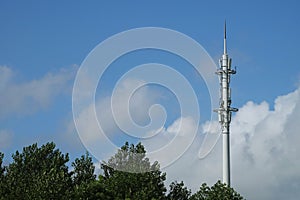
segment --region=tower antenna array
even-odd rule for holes
[[[236,112],[239,110],[236,108],[231,108],[231,96],[230,81],[230,77],[232,74],[236,74],[236,70],[231,69],[231,58],[229,58],[227,53],[226,34],[226,23],[225,21],[224,32],[224,49],[223,54],[220,60],[220,67],[216,73],[219,77],[220,83],[220,103],[219,108],[214,110],[218,115],[219,122],[221,126],[223,143],[223,182],[229,186],[230,186],[230,127],[232,112]]]

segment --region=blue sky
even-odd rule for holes
[[[138,1],[129,1],[25,1],[0,1],[0,61],[1,71],[0,90],[2,94],[0,100],[0,151],[4,152],[7,160],[15,150],[35,142],[42,143],[49,141],[55,141],[59,148],[75,157],[83,154],[85,150],[72,126],[72,89],[77,70],[88,54],[101,42],[113,35],[130,29],[144,27],[161,27],[176,30],[192,38],[202,45],[217,64],[222,52],[224,19],[227,23],[228,53],[233,59],[233,65],[237,67],[238,73],[232,79],[232,91],[233,105],[242,109],[242,114],[236,116],[233,130],[244,131],[246,136],[251,138],[253,133],[269,123],[263,120],[278,114],[278,119],[282,121],[281,108],[291,109],[291,116],[300,116],[296,111],[299,106],[294,93],[298,91],[300,80],[299,56],[300,37],[300,18],[298,1],[212,1]],[[97,89],[99,98],[110,95],[113,85],[123,72],[133,66],[149,62],[156,62],[170,65],[188,77],[200,98],[209,98],[201,77],[191,77],[193,73],[186,62],[164,52],[148,50],[125,55],[114,63],[104,79],[102,88]],[[159,103],[165,106],[169,116],[165,133],[179,115],[176,101],[169,101],[174,97],[162,88],[153,87],[144,94],[157,94],[160,98],[149,100],[146,104],[158,99]],[[277,187],[266,182],[265,193],[258,196],[253,191],[257,188],[253,185],[248,188],[247,182],[236,178],[236,186],[251,199],[272,199],[277,195],[272,196]],[[166,169],[171,178],[183,180],[192,188],[198,188],[197,183],[184,171],[179,162],[175,162],[175,166]],[[295,192],[299,188],[300,172],[295,170],[293,175],[283,175],[277,180],[292,184],[287,191],[293,195],[300,194]],[[250,119],[252,128],[248,130],[241,129],[241,119]],[[199,104],[204,112],[204,119],[207,119],[209,103],[205,100]],[[211,183],[216,182],[220,173],[202,178]],[[207,162],[215,161],[219,150],[218,145]],[[289,133],[293,119],[280,127]],[[256,114],[267,117],[258,122],[251,118],[257,118]],[[256,169],[252,174],[259,176],[260,165],[255,165]],[[187,153],[182,162],[191,162]],[[276,167],[281,163],[275,163],[272,169],[283,170]],[[254,160],[259,153],[252,151]],[[292,104],[296,103],[294,107],[284,107]],[[289,161],[292,157],[284,157]],[[205,160],[197,164],[202,165]],[[120,65],[127,66],[121,69]]]
[[[250,93],[253,89],[250,84],[242,83],[242,90],[248,92],[250,96],[258,100],[273,99],[278,93],[283,93],[287,90],[292,90],[298,78],[297,68],[295,59],[297,51],[293,50],[299,46],[299,29],[296,23],[299,18],[297,11],[297,2],[293,1],[283,4],[278,1],[273,1],[269,3],[253,2],[246,3],[229,1],[225,6],[222,2],[212,1],[203,3],[194,1],[187,3],[172,3],[168,1],[160,2],[151,1],[145,2],[134,1],[126,2],[111,1],[107,3],[72,3],[68,1],[57,2],[37,1],[21,2],[16,1],[8,2],[3,1],[1,7],[1,60],[5,64],[18,69],[27,78],[37,78],[52,70],[73,64],[80,64],[88,53],[100,42],[112,35],[132,28],[148,26],[155,26],[173,29],[185,33],[199,42],[217,60],[221,51],[222,40],[221,36],[224,20],[227,19],[230,52],[236,65],[240,66],[240,75],[236,78],[239,82],[249,77],[258,77],[262,73],[271,78],[284,81],[274,81],[270,84],[263,84],[258,82],[261,88],[260,95]],[[241,95],[236,103],[242,102],[249,98]],[[258,87],[255,92],[259,92]]]

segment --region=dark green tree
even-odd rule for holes
[[[229,187],[225,184],[221,183],[221,181],[218,181],[216,184],[211,187],[207,186],[207,184],[203,183],[199,190],[199,191],[194,194],[190,199],[191,200],[217,200],[215,199],[222,200],[243,200],[244,198],[233,189],[234,188]]]
[[[6,191],[5,175],[4,172],[5,174],[5,168],[6,167],[2,166],[3,162],[4,154],[0,152],[0,199],[4,199],[3,196],[5,195]]]
[[[191,190],[188,190],[186,186],[185,188],[183,181],[182,180],[179,184],[177,181],[170,183],[170,190],[168,196],[167,194],[167,199],[170,200],[188,200],[191,194]]]
[[[87,184],[95,180],[96,179],[96,175],[94,174],[95,170],[95,166],[93,165],[92,158],[87,151],[86,154],[81,156],[80,158],[76,158],[74,162],[72,162],[73,172],[73,181],[75,185],[79,185],[84,183],[88,183]]]
[[[3,165],[2,167],[4,155],[1,151],[0,153],[0,180],[3,180],[4,174],[5,169]]]
[[[125,199],[127,200],[146,199],[186,200],[243,200],[243,197],[231,188],[223,184],[219,181],[211,187],[203,183],[198,192],[191,196],[191,191],[186,188],[183,182],[172,182],[167,196],[164,182],[166,178],[166,174],[161,172],[158,162],[151,164],[149,160],[146,156],[146,150],[142,144],[130,145],[126,142],[117,153],[101,165],[103,172],[97,179],[94,174],[95,168],[93,164],[91,156],[87,153],[79,158],[76,158],[72,165],[73,169],[70,173],[66,164],[69,160],[68,154],[64,155],[56,148],[54,143],[48,143],[39,147],[35,144],[25,147],[20,154],[17,150],[13,157],[13,162],[7,166],[2,166],[4,154],[0,152],[0,200],[9,199],[84,199],[95,200],[99,199],[112,200]]]
[[[94,183],[96,180],[96,175],[94,174],[95,170],[95,166],[94,166],[92,161],[92,157],[86,151],[86,154],[81,156],[80,158],[76,158],[74,162],[72,162],[72,167],[74,168],[72,172],[73,185],[74,189],[73,198],[76,199],[91,199],[91,195],[92,196],[95,189],[95,185]]]
[[[164,183],[166,178],[166,174],[161,172],[158,162],[151,164],[148,158],[146,158],[146,152],[144,146],[140,143],[135,146],[131,143],[130,147],[127,141],[121,148],[114,156],[109,159],[107,163],[103,163],[101,167],[103,170],[103,175],[99,175],[99,181],[104,183],[108,192],[113,195],[114,199],[146,199],[164,199],[166,190]]]
[[[86,189],[86,191],[85,195],[80,194],[82,195],[76,196],[75,200],[76,199],[80,199],[97,200],[113,200],[117,198],[114,198],[114,193],[109,191],[103,180],[101,180],[101,175],[98,180],[90,182],[85,189]]]
[[[23,148],[23,152],[19,153],[17,150],[13,157],[13,162],[8,167],[5,176],[6,183],[8,190],[5,195],[5,199],[68,199],[72,188],[72,182],[71,175],[68,171],[68,168],[66,164],[69,160],[68,154],[64,155],[57,149],[55,149],[55,143],[48,143],[39,147],[35,144]]]

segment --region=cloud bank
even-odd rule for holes
[[[274,109],[270,109],[268,102],[255,103],[250,101],[240,108],[238,113],[233,117],[231,130],[231,147],[232,177],[233,187],[248,199],[295,199],[300,196],[300,161],[299,156],[300,148],[299,144],[300,138],[300,125],[299,121],[300,117],[300,87],[296,90],[286,95],[277,97],[274,103]],[[187,185],[193,189],[193,191],[197,190],[202,182],[206,182],[213,185],[217,180],[222,178],[222,141],[221,137],[211,153],[205,159],[201,160],[197,159],[197,152],[201,143],[196,141],[193,146],[187,151],[185,155],[172,166],[167,169],[168,179],[172,180],[176,179],[180,180],[184,180]],[[213,127],[218,122],[208,122],[202,126],[204,131],[208,123],[212,123]],[[218,132],[218,129],[210,129],[210,134]]]
[[[231,136],[232,186],[239,192],[248,199],[294,199],[300,196],[300,161],[299,157],[300,147],[298,143],[300,140],[300,125],[299,121],[300,117],[300,87],[291,93],[276,98],[272,107],[266,102],[257,103],[250,101],[243,105],[232,119]],[[192,118],[188,117],[182,117],[173,121],[169,126],[158,129],[154,129],[152,133],[147,133],[152,136],[147,140],[142,140],[148,151],[154,152],[172,141],[176,136],[175,148],[173,150],[152,158],[162,162],[167,161],[177,151],[185,151],[184,155],[162,171],[167,171],[168,181],[181,180],[194,191],[198,190],[200,185],[204,182],[210,184],[214,184],[217,180],[222,179],[222,142],[220,138],[215,147],[209,155],[203,159],[199,159],[198,154],[204,137],[204,133],[215,134],[219,133],[218,122],[212,121],[201,124],[196,139],[190,134],[191,130],[195,130],[197,126]],[[131,114],[142,122],[148,119],[148,108],[158,99],[160,95],[150,90],[147,87],[130,102],[135,106]],[[91,123],[88,116],[94,111],[90,108],[85,110],[80,117],[84,118],[82,125],[87,134],[85,139],[98,145],[94,146],[100,151],[106,151],[106,157],[115,153],[106,148],[105,143],[101,143],[101,138],[95,139],[95,135],[99,134],[99,129]],[[113,122],[113,117],[110,108],[111,104],[109,98],[101,98],[96,103],[96,110],[100,113],[99,119],[107,132],[113,134],[118,131],[118,127]],[[139,84],[139,82],[128,80],[120,89],[116,91],[117,102],[115,101],[117,108],[122,110],[123,98],[129,92],[132,85]],[[184,147],[189,141],[191,137],[193,141],[192,145],[186,152]],[[126,124],[126,118],[121,116],[120,119],[124,119]]]

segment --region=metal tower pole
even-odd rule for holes
[[[232,112],[238,111],[238,109],[230,107],[231,105],[231,90],[229,86],[230,84],[230,78],[231,74],[235,74],[237,72],[231,69],[231,58],[229,58],[227,54],[226,33],[226,24],[225,22],[224,35],[224,51],[222,56],[220,60],[220,67],[215,74],[219,74],[220,86],[220,107],[214,111],[218,112],[219,122],[221,126],[222,130],[223,148],[223,182],[229,186],[230,186],[230,125]]]

